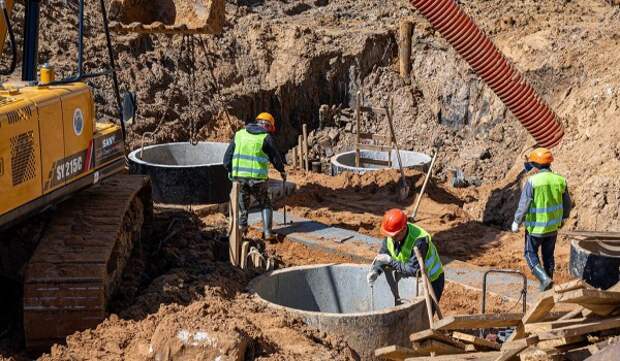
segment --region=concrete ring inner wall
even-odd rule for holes
[[[348,151],[333,156],[331,160],[332,168],[332,173],[335,175],[345,171],[357,172],[358,173],[389,168],[386,166],[362,162],[359,167],[355,167],[355,151]],[[431,157],[425,154],[411,151],[400,150],[400,154],[403,168],[425,168],[431,161]],[[399,165],[396,150],[392,150],[390,156],[385,152],[365,150],[360,150],[360,158],[387,161],[391,158],[392,164],[392,168],[399,169]]]
[[[412,333],[428,328],[428,320],[423,298],[415,296],[416,279],[412,278],[403,279],[397,284],[388,282],[388,276],[392,280],[391,273],[380,275],[371,290],[365,278],[369,269],[367,265],[344,264],[325,264],[318,265],[294,267],[276,271],[261,276],[250,282],[250,289],[260,301],[271,307],[289,312],[301,318],[308,324],[317,328],[321,331],[344,338],[352,349],[363,359],[372,361],[375,348],[396,344],[404,346],[409,345],[408,336]],[[403,304],[396,305],[394,291],[403,299]]]

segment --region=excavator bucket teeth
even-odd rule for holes
[[[222,32],[224,21],[224,0],[112,0],[110,7],[110,30],[121,33],[154,33],[177,34],[216,34]]]

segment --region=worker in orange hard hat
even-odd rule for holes
[[[553,284],[553,275],[555,266],[554,253],[558,230],[563,226],[570,214],[571,202],[568,190],[566,178],[552,172],[550,168],[554,159],[551,150],[544,148],[536,148],[528,155],[524,170],[535,173],[528,178],[522,191],[518,208],[515,214],[511,229],[517,233],[522,222],[525,226],[525,256],[527,264],[540,282],[540,290],[550,289]],[[537,253],[541,249],[543,265],[542,267]]]
[[[223,162],[232,180],[240,183],[239,202],[239,225],[243,234],[248,228],[248,213],[252,196],[256,199],[262,211],[263,225],[263,239],[272,239],[272,223],[273,215],[272,206],[268,191],[268,171],[270,162],[279,171],[282,179],[286,181],[286,175],[283,158],[276,146],[272,135],[276,129],[275,119],[271,114],[264,112],[258,115],[255,120],[246,125],[245,128],[236,132],[225,153]]]
[[[385,213],[381,227],[381,233],[386,237],[381,248],[367,276],[368,283],[373,284],[382,271],[389,269],[395,271],[400,277],[415,277],[420,269],[414,250],[414,246],[418,248],[424,259],[426,273],[431,283],[438,302],[443,291],[445,281],[443,268],[435,245],[430,234],[420,227],[409,222],[405,213],[399,209],[390,209]]]

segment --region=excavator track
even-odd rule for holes
[[[147,177],[128,175],[116,175],[95,186],[81,192],[59,205],[32,257],[26,267],[24,285],[23,311],[26,346],[31,351],[44,350],[54,343],[64,341],[65,337],[76,331],[95,327],[105,318],[108,301],[117,290],[125,266],[135,243],[149,236],[152,216],[151,186]]]

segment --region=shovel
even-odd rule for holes
[[[388,109],[386,106],[386,112],[387,116],[393,144],[396,149],[397,159],[401,176],[401,188],[399,194],[399,200],[404,201],[409,195],[410,189],[408,184],[407,184],[403,168],[402,163],[400,152],[396,138],[393,126],[392,115],[391,110],[392,112],[392,100]]]
[[[286,204],[284,201],[283,210],[283,224],[286,225],[287,223],[287,213]],[[282,180],[283,197],[286,198],[286,180]]]

